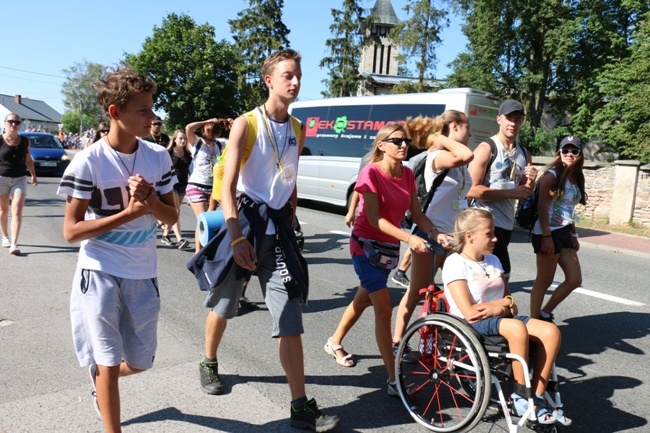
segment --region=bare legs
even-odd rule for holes
[[[394,364],[394,359],[392,350],[391,325],[392,308],[387,287],[369,294],[364,287],[359,286],[352,303],[347,307],[339,324],[331,339],[332,345],[340,345],[345,336],[358,320],[368,306],[373,305],[375,316],[375,331],[377,344],[390,381],[395,381]],[[336,355],[340,357],[347,355],[344,350],[339,350]]]
[[[178,242],[182,237],[182,233],[180,225],[180,220],[181,206],[183,202],[185,196],[174,193],[175,201],[178,213],[178,218],[176,223],[172,227],[175,237]],[[165,225],[163,232],[163,236],[168,236],[170,229],[169,225]]]
[[[96,384],[97,399],[105,429],[107,433],[121,433],[120,414],[119,378],[141,372],[145,370],[134,369],[123,361],[120,365],[110,367],[101,365],[97,365]]]
[[[11,213],[12,217],[11,222],[11,232],[8,231],[8,222],[10,194],[0,196],[0,228],[3,236],[10,236],[11,244],[17,244],[18,237],[22,224],[22,215],[26,197],[24,194],[14,194],[11,200]]]
[[[536,357],[532,381],[532,388],[535,394],[544,394],[553,365],[561,344],[561,334],[559,330],[554,324],[530,318],[528,325],[517,319],[503,319],[500,323],[499,332],[508,342],[510,352],[518,355],[525,359],[528,359],[528,343],[529,339],[541,344]],[[523,367],[518,361],[513,360],[513,373],[516,383],[525,384]]]
[[[549,255],[537,254],[537,276],[531,291],[531,317],[539,319],[541,310],[549,314],[574,290],[582,284],[582,277],[580,264],[576,250],[568,248],[563,248],[559,254]],[[558,263],[564,273],[565,279],[554,291],[544,307],[542,308],[544,297],[547,290],[552,285]]]

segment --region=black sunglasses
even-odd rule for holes
[[[109,129],[103,129],[98,132],[102,133],[109,133]]]
[[[411,144],[412,140],[408,138],[404,137],[405,138],[392,137],[394,138],[388,138],[382,141],[392,143],[393,145],[400,146],[403,144],[401,143],[406,143],[407,146]]]
[[[581,150],[577,149],[561,149],[561,153],[564,155],[568,155],[570,153],[574,156],[578,156],[581,154]]]
[[[152,125],[157,126],[161,126],[162,124],[162,122],[153,122]]]
[[[12,125],[21,125],[22,122],[19,120],[7,120],[6,122]]]

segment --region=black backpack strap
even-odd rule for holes
[[[488,172],[489,168],[490,167],[491,167],[493,163],[496,158],[497,152],[496,142],[490,137],[485,140],[490,146],[490,156],[488,164],[486,168],[486,173]]]
[[[436,190],[441,184],[451,169],[447,168],[440,173],[435,179],[431,187],[427,193],[423,202],[423,211],[425,214],[427,209],[431,202]]]

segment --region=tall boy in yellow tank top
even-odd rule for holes
[[[299,155],[304,143],[304,134],[296,134],[288,112],[289,105],[298,96],[302,74],[300,64],[301,57],[295,50],[287,49],[273,53],[265,60],[262,70],[263,79],[269,90],[268,100],[255,111],[258,119],[257,139],[250,156],[242,166],[249,127],[244,116],[237,117],[232,126],[224,168],[221,201],[225,221],[230,237],[235,266],[248,271],[256,270],[274,324],[272,336],[278,338],[280,362],[286,374],[291,396],[290,414],[292,427],[324,432],[333,429],[339,422],[339,417],[326,415],[319,410],[314,399],[309,400],[306,395],[302,339],[302,328],[301,298],[289,294],[283,282],[282,262],[276,262],[276,253],[280,247],[271,224],[267,227],[265,235],[255,239],[255,248],[245,236],[239,219],[237,195],[246,195],[246,201],[266,206],[270,209],[284,209],[290,202],[294,217],[297,204],[296,176]],[[223,394],[223,386],[218,375],[217,352],[229,318],[235,316],[242,289],[243,280],[235,276],[238,272],[230,272],[224,283],[210,293],[206,304],[212,307],[206,321],[205,355],[199,366],[202,390],[210,394]]]

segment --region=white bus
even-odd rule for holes
[[[340,206],[346,206],[355,184],[361,159],[371,148],[377,132],[387,123],[395,122],[403,123],[407,117],[424,116],[436,116],[449,109],[454,109],[463,112],[469,116],[471,137],[469,144],[472,149],[499,130],[496,118],[501,100],[486,92],[468,88],[444,89],[438,92],[337,98],[296,102],[290,105],[290,112],[306,125],[305,147],[300,160],[297,181],[299,198],[329,203]]]

